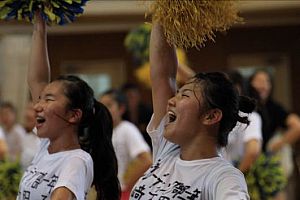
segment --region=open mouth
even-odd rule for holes
[[[168,111],[169,123],[171,123],[175,121],[176,120],[176,116],[174,112],[170,111]]]
[[[42,116],[37,116],[36,118],[37,124],[41,124],[45,122],[45,118],[41,117]]]

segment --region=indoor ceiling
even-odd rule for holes
[[[137,1],[129,0],[125,1],[117,0],[91,0],[86,5],[84,14],[78,18],[76,22],[65,26],[54,26],[49,29],[50,34],[74,33],[91,32],[123,31],[128,30],[144,22],[145,20],[145,16],[148,6],[151,1]],[[292,25],[300,25],[300,1],[291,0],[293,1],[284,0],[282,1],[277,0],[259,1],[256,0],[250,1],[243,0],[238,2],[238,4],[241,15],[244,19],[245,23],[238,26],[243,26],[247,27],[252,26],[269,26]],[[0,21],[0,34],[11,33],[29,33],[32,29],[29,24],[12,21],[9,22],[5,21]]]

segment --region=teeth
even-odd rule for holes
[[[45,118],[38,116],[37,118],[36,116],[37,123],[41,123],[45,122]]]
[[[175,113],[171,112],[173,111],[168,111],[169,118],[169,122],[174,122],[176,120],[176,116]]]

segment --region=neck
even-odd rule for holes
[[[50,144],[48,148],[48,151],[50,154],[53,153],[61,152],[70,150],[79,149],[80,149],[80,145],[78,140],[77,133],[73,133],[75,132],[71,133],[66,133],[55,139],[50,139]]]
[[[113,123],[114,128],[118,126],[122,121],[122,118],[116,118]]]
[[[181,159],[186,160],[190,160],[188,161],[195,160],[206,159],[216,157],[218,156],[217,143],[216,139],[214,136],[210,135],[202,135],[197,138],[196,138],[189,144],[185,145],[181,145]]]
[[[15,124],[10,124],[12,125],[3,126],[3,129],[7,132],[11,131],[13,129],[14,125]]]

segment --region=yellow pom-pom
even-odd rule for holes
[[[151,7],[151,11],[153,14],[152,20],[161,24],[164,28],[168,43],[175,45],[180,48],[199,47],[203,46],[205,41],[210,40],[214,41],[215,31],[225,31],[236,22],[240,22],[241,18],[237,16],[237,11],[233,1],[228,0],[224,1],[220,0],[156,0]]]
[[[143,84],[147,87],[150,88],[151,88],[150,71],[150,64],[148,61],[141,66],[136,69],[134,73],[135,73],[135,77]],[[192,71],[191,70],[188,66],[187,57],[185,52],[181,49],[176,49],[177,57],[178,57],[178,61],[181,66],[182,70],[188,71]],[[179,84],[181,84],[185,82],[185,78],[181,76],[181,73],[177,73],[177,75],[176,79]],[[191,73],[192,75],[192,72]]]

